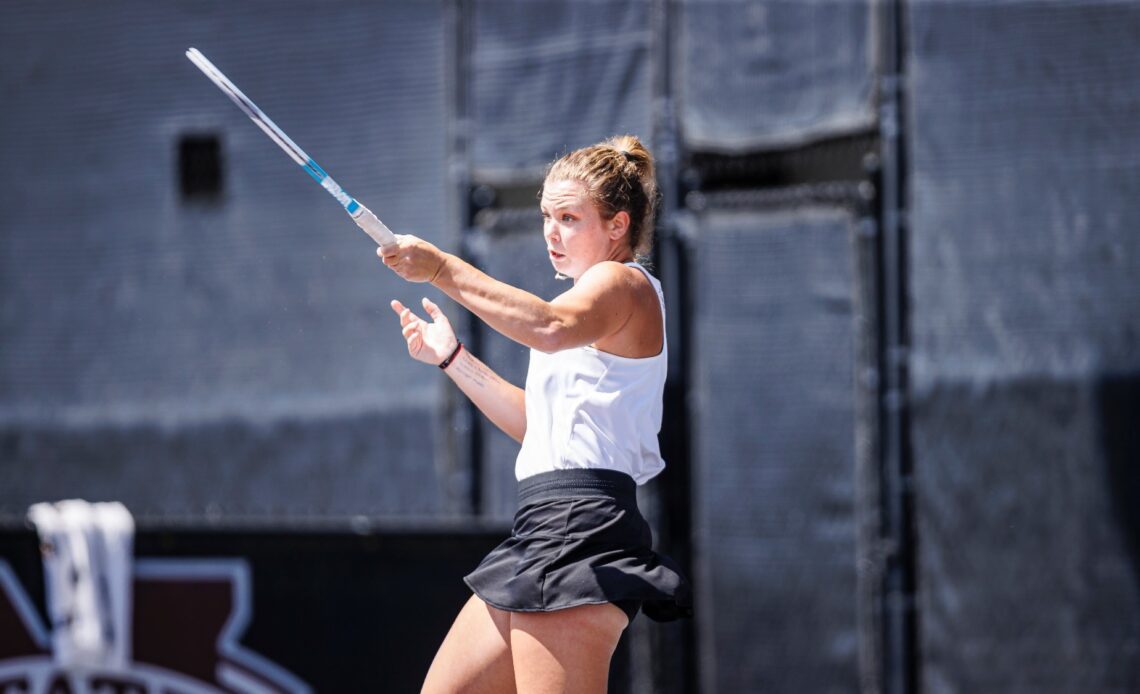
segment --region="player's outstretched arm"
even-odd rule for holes
[[[413,282],[429,282],[476,315],[497,332],[525,346],[548,353],[594,343],[613,334],[626,325],[634,310],[635,285],[631,278],[640,276],[617,263],[599,263],[582,274],[570,289],[550,302],[528,292],[495,279],[463,260],[411,235],[396,235],[397,245],[376,251],[385,264],[403,278]]]

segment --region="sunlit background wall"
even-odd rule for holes
[[[1140,134],[1140,3],[1123,0],[492,0],[193,2],[12,0],[0,9],[0,557],[42,617],[45,598],[36,538],[23,519],[32,502],[70,498],[123,501],[138,521],[138,558],[235,558],[249,567],[253,607],[242,643],[319,691],[414,691],[466,591],[460,579],[506,532],[515,507],[514,444],[468,406],[438,371],[409,360],[389,300],[445,299],[430,286],[404,284],[378,262],[370,239],[182,55],[197,46],[339,182],[398,233],[414,233],[548,299],[565,288],[546,263],[536,196],[545,165],[559,154],[621,132],[640,135],[656,154],[663,199],[653,265],[666,290],[670,369],[661,442],[669,468],[639,493],[660,547],[684,564],[696,586],[696,619],[663,626],[638,617],[621,642],[610,679],[613,692],[1132,692],[1140,690]],[[444,302],[469,347],[516,384],[524,378],[528,352]]]

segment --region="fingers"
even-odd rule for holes
[[[405,235],[395,234],[395,243],[385,246],[378,247],[376,252],[379,257],[384,258],[392,257],[396,256],[401,249],[405,244],[405,242],[408,237]]]
[[[407,325],[410,321],[414,319],[414,314],[398,300],[391,300],[390,305],[393,310],[400,318],[402,325]]]
[[[386,266],[402,278],[410,282],[421,283],[434,281],[443,266],[444,254],[435,246],[410,235],[396,235],[397,243],[390,246],[377,248],[377,254]]]
[[[407,334],[406,330],[410,327],[414,329],[419,327],[424,321],[418,317],[409,309],[396,299],[390,302],[391,309],[399,316],[401,324],[405,330],[405,338]]]
[[[422,297],[422,304],[427,313],[434,321],[444,316],[436,304],[426,297]]]
[[[417,317],[398,300],[391,300],[390,307],[399,316],[402,328],[402,335],[406,342],[409,353],[412,357],[416,357],[423,346],[423,339],[422,330],[424,322]]]
[[[424,296],[422,303],[426,311],[433,322],[445,325],[450,328],[450,321],[437,305],[429,299]]]
[[[415,358],[423,346],[423,341],[422,336],[417,332],[415,332],[411,335],[405,335],[409,355]]]
[[[442,312],[438,305],[426,297],[423,297],[421,301],[426,312],[433,322],[437,322],[441,321],[449,322],[447,318]],[[413,312],[397,300],[392,300],[389,305],[395,313],[400,316],[403,324],[407,324],[408,321],[418,319]]]
[[[383,260],[386,265],[393,266],[398,260],[398,255],[400,250],[412,241],[417,240],[413,236],[401,234],[394,234],[396,242],[387,246],[378,247],[376,250],[377,255]]]
[[[406,254],[401,254],[401,247],[398,245],[378,248],[376,252],[386,267],[394,271],[397,275],[406,280],[410,280],[406,261],[407,259]]]
[[[423,296],[421,303],[430,320],[426,320],[416,315],[399,300],[390,300],[390,307],[399,317],[401,324],[401,333],[406,342],[409,353],[412,357],[418,359],[420,354],[431,340],[432,344],[446,338],[447,333],[454,335],[448,319],[436,303]],[[443,332],[434,326],[441,326]]]

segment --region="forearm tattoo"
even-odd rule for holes
[[[458,375],[463,377],[469,381],[473,386],[483,389],[501,380],[498,375],[483,363],[477,359],[472,354],[470,359],[463,359],[453,365],[458,371]]]

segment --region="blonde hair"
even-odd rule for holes
[[[659,198],[652,155],[635,135],[623,135],[610,138],[600,143],[573,151],[557,159],[548,167],[544,182],[565,180],[583,182],[589,198],[596,206],[604,219],[612,219],[619,211],[626,211],[630,218],[628,240],[634,255],[640,260],[646,259],[652,249],[654,221]]]

